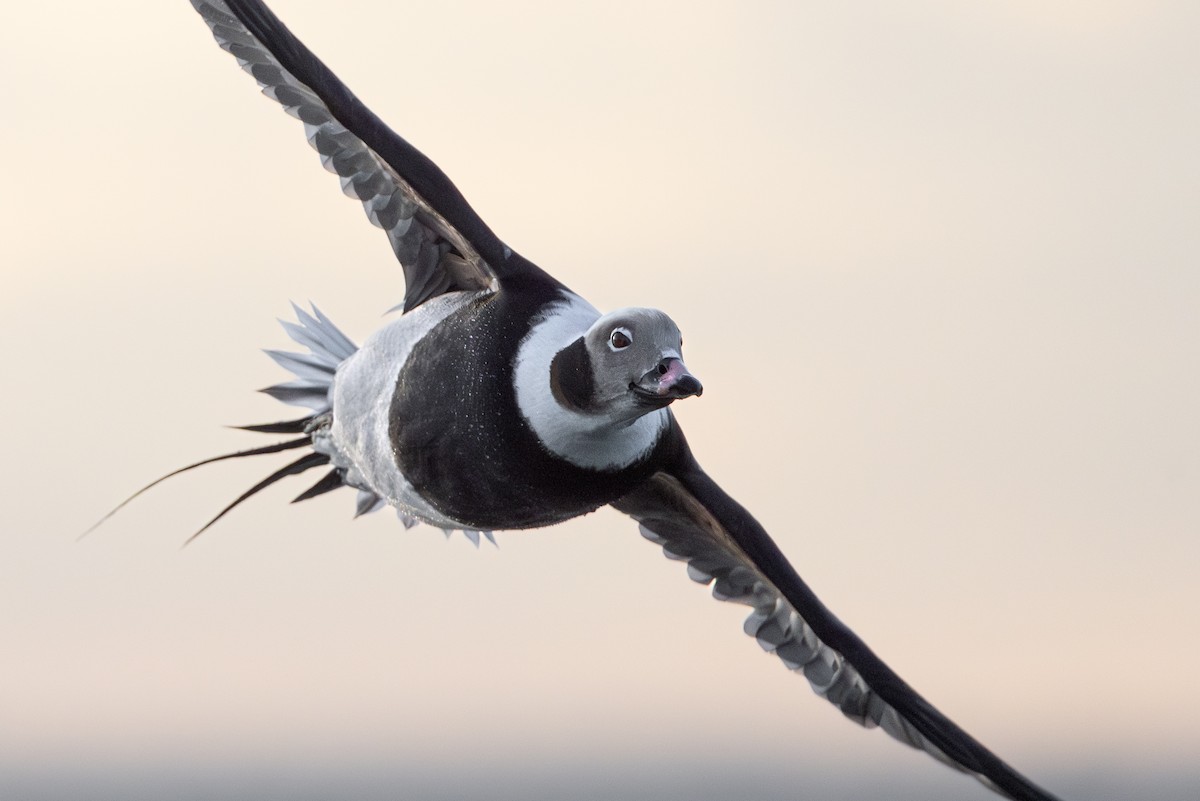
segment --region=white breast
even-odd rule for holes
[[[587,414],[562,406],[553,395],[550,384],[550,365],[556,354],[586,332],[601,315],[593,306],[575,294],[563,290],[563,299],[551,305],[542,314],[520,344],[515,364],[516,395],[520,412],[548,451],[580,467],[599,470],[624,468],[647,455],[657,442],[668,422],[666,409],[652,412],[628,422],[616,423],[604,416]]]

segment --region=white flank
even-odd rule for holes
[[[375,494],[397,508],[402,514],[443,529],[468,529],[463,523],[445,518],[424,500],[400,472],[395,462],[389,435],[389,412],[396,380],[415,344],[443,319],[479,296],[479,292],[453,292],[431,299],[373,334],[358,351],[339,366],[332,389],[333,421],[329,428],[314,434],[314,449],[329,455],[334,466],[345,469],[345,483]]]
[[[563,291],[563,300],[553,303],[539,318],[519,346],[514,373],[516,395],[520,412],[548,451],[579,467],[599,470],[624,468],[645,456],[656,444],[669,419],[665,409],[648,413],[630,422],[615,422],[606,416],[588,414],[564,407],[554,398],[550,385],[550,366],[556,354],[586,332],[601,315],[593,306],[575,294]]]

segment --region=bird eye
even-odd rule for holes
[[[632,339],[630,333],[624,329],[619,328],[612,331],[610,338],[610,346],[615,350],[620,350],[625,348],[632,344]]]

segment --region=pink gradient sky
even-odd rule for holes
[[[272,7],[376,112],[441,165],[497,233],[600,307],[658,305],[678,321],[706,394],[676,407],[696,453],[712,475],[756,514],[822,598],[920,691],[1001,755],[1035,777],[1077,775],[1095,766],[1136,775],[1194,764],[1200,744],[1200,537],[1200,52],[1200,11],[1189,3],[632,4],[275,2]],[[273,106],[217,47],[187,2],[26,5],[0,31],[0,145],[9,157],[0,196],[6,452],[0,471],[0,763],[86,766],[198,763],[434,764],[475,748],[509,764],[619,760],[660,752],[736,772],[750,758],[844,769],[849,793],[866,766],[982,800],[986,790],[845,721],[740,633],[741,611],[711,601],[616,513],[604,512],[550,530],[500,535],[500,549],[476,549],[423,527],[406,533],[389,513],[354,521],[348,492],[288,507],[300,485],[263,494],[181,552],[178,546],[199,523],[272,467],[263,463],[216,466],[157,489],[79,545],[73,538],[131,488],[189,461],[261,442],[220,426],[287,418],[292,412],[253,392],[281,375],[257,349],[288,344],[274,318],[311,299],[360,342],[402,296],[401,276],[384,239],[320,167],[296,123]]]

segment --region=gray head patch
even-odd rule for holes
[[[629,389],[665,359],[681,359],[682,338],[678,327],[671,318],[659,310],[647,308],[623,308],[602,316],[586,331],[584,341],[592,369],[592,398],[589,411],[608,417],[614,421],[630,420],[650,411]]]
[[[594,344],[587,339],[601,315],[578,295],[564,291],[562,299],[547,308],[521,343],[514,364],[514,381],[519,410],[544,446],[551,452],[580,467],[602,470],[618,470],[637,462],[651,452],[670,422],[666,409],[624,411],[624,418],[596,402],[594,388],[590,393],[581,389],[586,383],[575,368],[587,365],[587,376],[596,376]],[[572,383],[573,389],[564,391],[566,383]],[[575,401],[565,396],[575,392]],[[587,402],[576,402],[586,394]],[[561,357],[557,370],[552,365]],[[568,381],[571,371],[577,374]]]

